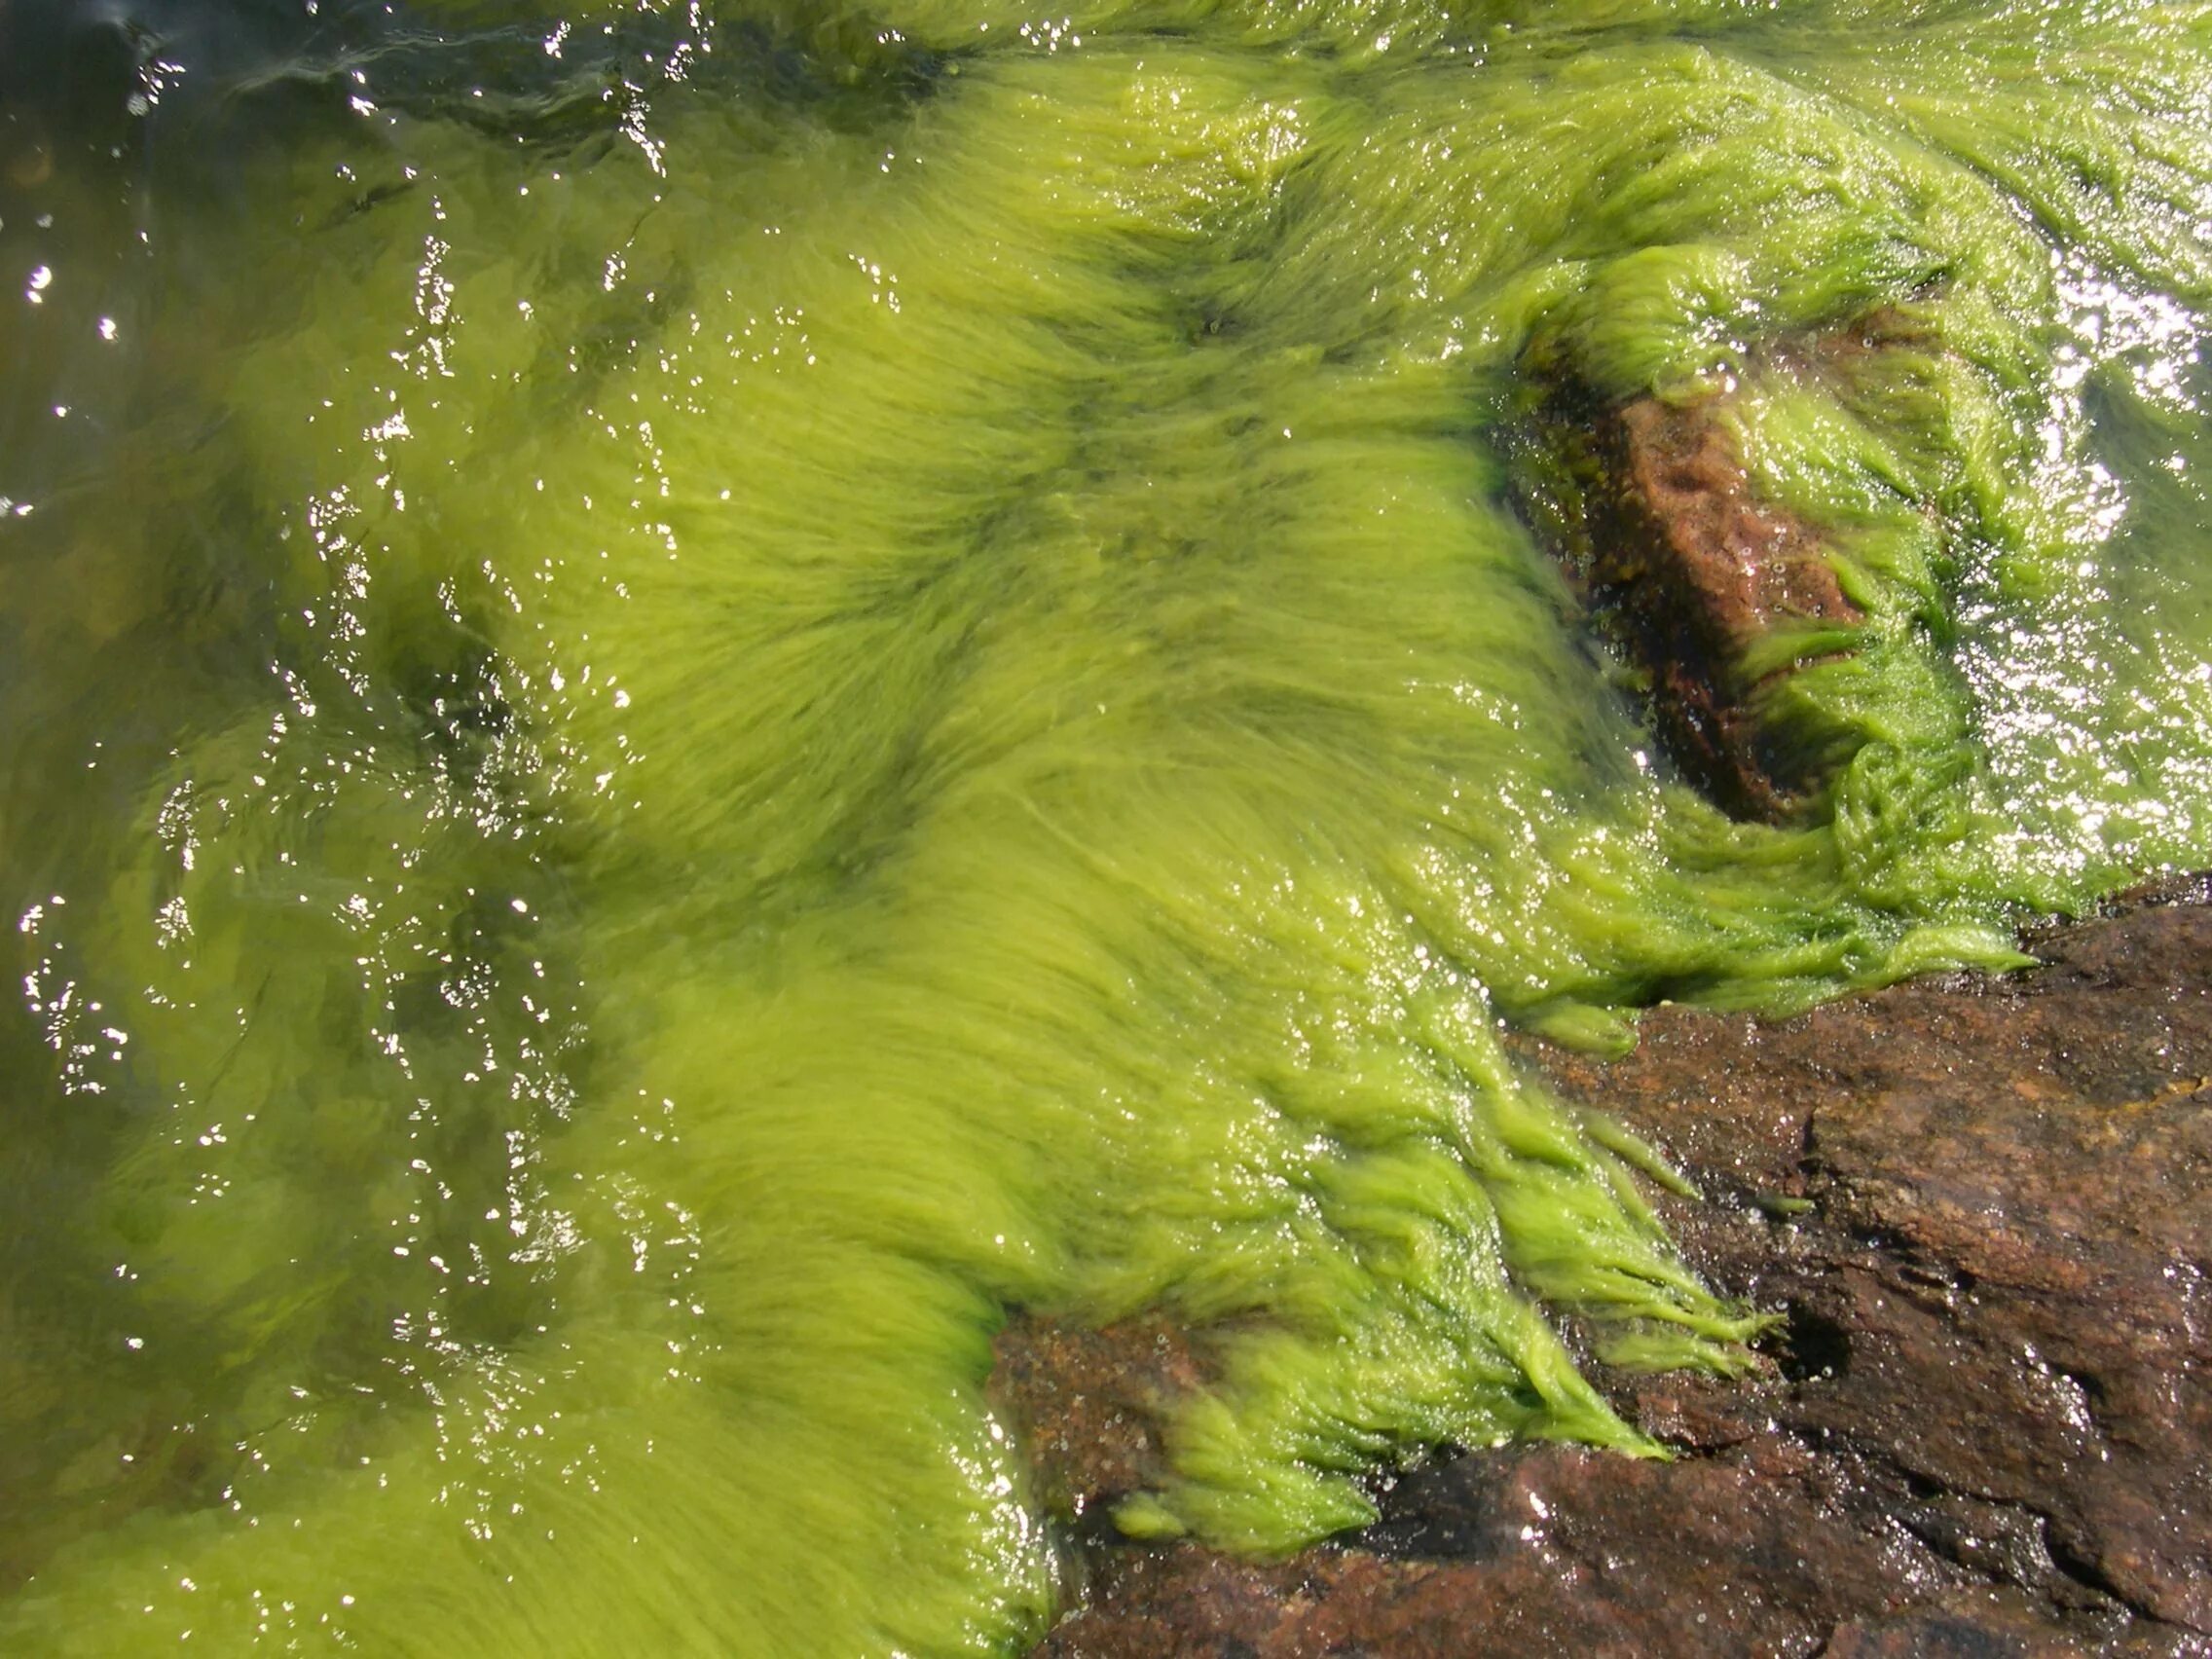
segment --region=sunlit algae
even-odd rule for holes
[[[1120,1508],[1125,1529],[1280,1553],[1369,1517],[1364,1479],[1429,1447],[1550,1436],[1654,1454],[1581,1379],[1546,1313],[1570,1310],[1629,1364],[1736,1367],[1759,1326],[1684,1272],[1640,1195],[1646,1157],[1517,1076],[1504,1027],[1616,1046],[1662,997],[1778,1011],[1930,968],[2012,965],[2014,922],[2208,857],[2212,735],[2199,309],[2212,291],[2212,6],[1078,0],[1047,21],[1011,2],[783,3],[547,19],[464,4],[403,18],[418,60],[444,39],[550,63],[614,22],[642,42],[604,96],[522,138],[462,105],[351,88],[355,110],[255,159],[224,312],[159,314],[221,429],[144,491],[232,488],[236,536],[274,619],[227,623],[250,669],[178,713],[172,743],[118,794],[68,796],[75,888],[21,913],[25,982],[57,1055],[23,1142],[89,1177],[45,1189],[38,1294],[11,1289],[16,1429],[70,1410],[110,1423],[50,1486],[0,1622],[11,1653],[351,1645],[366,1653],[908,1655],[1018,1652],[1055,1606],[1051,1534],[981,1387],[1010,1309],[1101,1321],[1149,1308],[1222,1332],[1220,1383],[1168,1425],[1174,1480]],[[1515,441],[1548,374],[1607,397],[1729,395],[1735,434],[1763,497],[1823,526],[1862,623],[1777,685],[1765,716],[1834,757],[1825,792],[1788,826],[1734,824],[1676,780],[1515,494]],[[1867,396],[1783,371],[1763,346],[1881,311],[1911,321]],[[92,539],[150,512],[122,486],[68,512]],[[119,1456],[166,1472],[114,1499]]]

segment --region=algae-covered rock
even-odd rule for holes
[[[1870,539],[1865,527],[1826,502],[1796,510],[1779,503],[1744,459],[1748,448],[1775,441],[1764,406],[1780,398],[1808,403],[1826,418],[1825,437],[1942,453],[1956,441],[1942,426],[1971,396],[1945,383],[1956,375],[1929,325],[1897,309],[1796,339],[1760,343],[1728,371],[1721,384],[1670,398],[1647,392],[1611,404],[1571,377],[1550,388],[1524,443],[1523,507],[1561,554],[1572,583],[1637,677],[1660,745],[1690,781],[1734,816],[1787,823],[1834,808],[1833,774],[1866,743],[1891,737],[1878,716],[1897,716],[1927,692],[1925,662],[1892,660],[1868,615],[1908,601],[1948,624],[1940,569],[1956,563],[1934,484],[1894,463],[1884,479],[1899,496],[1889,534],[1911,554],[1908,590],[1878,574],[1850,552]],[[1817,682],[1856,672],[1877,700],[1834,698]],[[1960,733],[1936,730],[1916,747],[1956,749]]]
[[[10,1021],[0,1322],[12,1333],[0,1646],[110,1653],[178,1637],[415,1652],[1009,1653],[1031,1642],[1065,1594],[1051,1515],[988,1377],[1005,1328],[1205,1330],[1108,1510],[1123,1530],[1268,1559],[1378,1517],[1376,1480],[1443,1447],[1555,1440],[1654,1457],[1591,1369],[1743,1371],[1765,1319],[1693,1272],[1654,1207],[1675,1179],[1643,1143],[1528,1070],[1511,1029],[1617,1052],[1659,1000],[1787,1012],[1929,970],[2016,966],[2015,923],[2212,853],[2212,679],[2198,374],[2212,11],[2186,6],[1413,4],[1413,0],[1109,0],[1043,21],[1002,5],[324,5],[144,18],[131,143],[56,159],[112,218],[0,214],[0,242],[35,298],[0,313],[6,558],[7,789],[0,839],[24,1010]],[[1568,381],[1603,408],[1718,412],[1737,504],[1813,536],[1737,636],[1761,725],[1818,757],[1788,824],[1731,819],[1672,767],[1527,519],[1530,413]],[[1807,342],[1909,309],[1912,330],[1857,356]]]
[[[2212,1465],[2201,1272],[2212,1172],[2212,916],[2196,897],[2046,938],[2043,968],[2013,980],[1898,988],[1779,1025],[1667,1009],[1649,1016],[1639,1055],[1607,1065],[1531,1050],[1567,1091],[1652,1134],[1704,1186],[1708,1202],[1670,1204],[1690,1255],[1715,1279],[1783,1313],[1762,1378],[1738,1383],[1612,1378],[1623,1410],[1677,1454],[1660,1466],[1564,1451],[1479,1454],[1409,1476],[1383,1498],[1385,1520],[1348,1547],[1258,1568],[1194,1551],[1093,1550],[1088,1603],[1039,1651],[1093,1659],[1129,1654],[1811,1653],[2195,1654],[2212,1634]],[[1094,1397],[1128,1400],[1161,1337],[1068,1371]]]

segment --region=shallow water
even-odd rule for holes
[[[1684,1274],[1640,1198],[1648,1158],[1516,1078],[1502,1025],[1612,1046],[1662,997],[1779,1010],[1924,969],[2011,963],[2013,924],[2212,855],[2212,620],[2202,314],[2212,292],[2212,5],[1125,0],[1042,18],[975,0],[600,8],[0,1],[0,859],[23,991],[0,1070],[0,1642],[18,1652],[353,1645],[371,1653],[1010,1653],[1055,1606],[1054,1534],[980,1388],[1009,1309],[1103,1319],[1153,1306],[1221,1329],[1222,1382],[1172,1426],[1173,1484],[1122,1509],[1124,1528],[1276,1552],[1366,1518],[1361,1479],[1429,1446],[1537,1434],[1650,1451],[1581,1381],[1550,1316],[1578,1313],[1618,1360],[1730,1368],[1757,1327]],[[1825,525],[1863,626],[1811,642],[1766,713],[1833,781],[1788,826],[1735,823],[1681,782],[1532,521],[1557,484],[1528,440],[1546,375],[1602,396],[1730,394],[1741,448],[1767,498]],[[1841,388],[1769,348],[1889,308],[1914,340]]]

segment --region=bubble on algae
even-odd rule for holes
[[[1056,1595],[1050,1534],[980,1388],[1009,1308],[1103,1320],[1154,1306],[1217,1335],[1220,1382],[1168,1426],[1173,1482],[1122,1511],[1130,1530],[1281,1552],[1369,1517],[1362,1478],[1428,1446],[1549,1435],[1653,1453],[1583,1381],[1549,1316],[1572,1312],[1624,1363],[1734,1367],[1757,1325],[1681,1269],[1638,1189],[1643,1149],[1549,1102],[1507,1059],[1501,1020],[1604,1047],[1661,997],[1778,1010],[1932,967],[2009,964],[2016,908],[2079,906],[2133,870],[2205,859],[2206,695],[2198,350],[2212,10],[2194,7],[1451,5],[1131,0],[1040,25],[1019,8],[918,2],[534,18],[435,5],[238,96],[346,98],[248,157],[254,208],[223,217],[227,304],[163,318],[177,357],[165,403],[225,409],[200,477],[130,478],[146,502],[231,524],[270,608],[185,613],[179,632],[274,668],[203,682],[123,641],[81,664],[55,635],[53,683],[191,685],[116,796],[55,782],[83,844],[10,861],[72,891],[22,919],[35,1004],[63,1060],[25,1167],[71,1172],[11,1324],[72,1460],[41,1467],[0,1628],[25,1650],[106,1651],[172,1636],[409,1651],[1009,1652],[1037,1633]],[[1733,824],[1669,777],[1514,499],[1535,388],[1567,375],[1599,397],[1728,395],[1733,433],[1762,493],[1823,526],[1862,622],[1788,681],[1767,716],[1834,757],[1834,783],[1792,826]],[[1888,309],[1903,343],[1842,377],[1803,374],[1789,343]],[[467,110],[474,68],[513,115]],[[166,1447],[160,1482],[114,1472]]]

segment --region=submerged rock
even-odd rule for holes
[[[1043,1501],[1057,1513],[1080,1517],[1099,1498],[1131,1493],[1161,1483],[1168,1473],[1161,1428],[1175,1404],[1214,1379],[1188,1333],[1160,1315],[1146,1315],[1098,1330],[1072,1323],[1023,1317],[1009,1324],[994,1344],[991,1390],[994,1406],[1020,1429]]]
[[[1780,386],[1849,396],[1869,381],[1910,377],[1940,350],[1923,325],[1902,310],[1881,310],[1838,326],[1765,343],[1746,353],[1741,369],[1692,392],[1608,399],[1567,369],[1538,360],[1533,370],[1553,381],[1523,454],[1523,505],[1639,684],[1657,740],[1681,772],[1711,799],[1737,818],[1780,823],[1797,816],[1858,744],[1853,736],[1833,743],[1776,718],[1774,691],[1808,663],[1850,650],[1868,614],[1847,586],[1849,532],[1774,498],[1753,474],[1737,432],[1757,418],[1748,406]]]
[[[1721,418],[1720,398],[1678,406],[1645,395],[1607,413],[1597,424],[1608,486],[1598,498],[1591,577],[1650,682],[1651,712],[1661,739],[1675,759],[1718,804],[1741,816],[1779,820],[1814,782],[1800,756],[1766,740],[1755,707],[1756,683],[1746,684],[1739,664],[1777,627],[1807,620],[1860,621],[1861,613],[1842,593],[1815,528],[1758,498]]]
[[[1529,1043],[1526,1052],[1563,1093],[1624,1121],[1679,1161],[1706,1196],[1665,1204],[1689,1256],[1715,1283],[1780,1315],[1761,1375],[1746,1382],[1605,1375],[1615,1404],[1677,1455],[1659,1463],[1560,1446],[1468,1455],[1409,1474],[1382,1497],[1383,1520],[1354,1541],[1270,1566],[1239,1563],[1198,1549],[1092,1545],[1088,1601],[1039,1650],[1052,1656],[1616,1653],[1903,1654],[2212,1653],[2212,911],[2194,891],[2039,940],[2044,968],[2002,982],[1958,977],[1898,987],[1776,1024],[1670,1007],[1651,1013],[1636,1054],[1607,1064]],[[1080,1393],[1119,1417],[1088,1464],[1067,1447],[1083,1420],[1065,1407],[1041,1414],[1057,1492],[1096,1500],[1146,1466],[1118,1446],[1160,1388],[1198,1386],[1188,1339],[1132,1326],[1084,1343],[1014,1337],[1030,1401],[1053,1398],[1035,1373],[1053,1351],[1081,1353]]]

